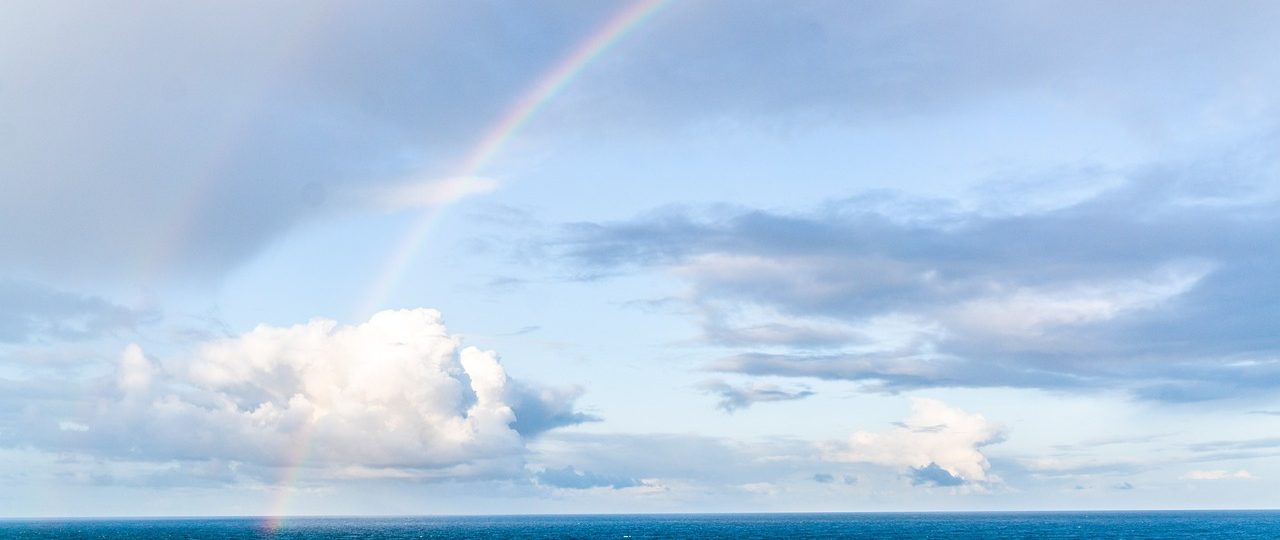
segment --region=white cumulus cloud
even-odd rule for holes
[[[865,463],[910,470],[916,483],[943,486],[953,486],[974,483],[989,483],[997,480],[989,472],[990,464],[980,450],[982,446],[999,442],[1003,439],[1003,428],[978,414],[972,414],[932,399],[912,398],[912,413],[894,428],[883,432],[856,432],[844,443],[833,445],[827,449],[826,458],[830,460],[855,463]]]
[[[362,325],[342,325],[326,318],[288,327],[260,326],[240,336],[204,343],[188,355],[156,360],[132,344],[121,355],[115,375],[102,392],[112,397],[97,401],[96,413],[66,421],[83,440],[69,440],[64,426],[61,437],[36,442],[139,459],[219,459],[270,466],[302,464],[374,475],[459,476],[520,470],[526,436],[553,427],[592,419],[571,411],[576,392],[541,392],[510,381],[495,352],[464,346],[448,333],[437,310],[417,309],[379,312]],[[516,430],[520,408],[533,410],[535,428]]]

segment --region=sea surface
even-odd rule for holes
[[[170,538],[205,539],[377,539],[612,538],[617,539],[666,538],[825,538],[944,539],[1011,538],[1041,539],[1096,538],[1155,539],[1280,538],[1280,511],[1199,511],[1191,512],[1085,512],[717,514],[421,517],[345,517],[269,519],[261,518],[50,519],[0,519],[0,538],[42,539],[61,538],[134,539]]]

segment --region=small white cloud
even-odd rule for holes
[[[498,182],[489,178],[469,176],[427,180],[416,180],[375,188],[364,196],[372,206],[387,211],[434,208],[450,204],[471,196],[489,193],[498,187]]]
[[[1146,463],[1139,458],[1100,458],[1095,456],[1081,455],[1079,456],[1053,456],[1026,458],[1019,460],[1020,464],[1027,470],[1038,476],[1070,476],[1107,471],[1131,471],[1139,468]]]
[[[769,482],[757,482],[737,485],[738,489],[751,494],[772,497],[779,495],[781,491],[777,485]]]
[[[58,422],[58,426],[59,430],[63,431],[88,432],[90,427],[84,424],[72,421],[65,420]]]
[[[1191,480],[1206,481],[1232,479],[1253,479],[1254,477],[1251,473],[1246,470],[1229,471],[1225,470],[1192,470],[1181,477],[1184,479]]]
[[[1001,426],[987,420],[981,415],[968,413],[932,399],[912,398],[912,414],[894,429],[880,433],[862,432],[854,433],[847,442],[829,447],[825,458],[835,461],[873,464],[911,470],[917,482],[943,486],[993,482],[995,478],[988,474],[990,464],[979,449],[983,446],[1001,441],[1004,437]]]

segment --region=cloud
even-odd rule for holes
[[[1182,476],[1183,479],[1205,481],[1232,479],[1253,479],[1254,477],[1251,473],[1245,470],[1230,471],[1224,470],[1192,470]]]
[[[510,426],[524,437],[533,437],[555,428],[590,422],[600,421],[600,417],[576,411],[574,407],[575,400],[582,394],[581,388],[557,388],[543,387],[512,381],[509,397],[511,405],[516,414],[516,419]]]
[[[1280,249],[1277,204],[1253,183],[1214,185],[1213,178],[1247,175],[1252,165],[1208,167],[1192,163],[1175,173],[1159,166],[1136,171],[1122,182],[1065,206],[1014,213],[986,211],[946,201],[920,202],[905,212],[870,196],[834,201],[812,211],[790,212],[724,207],[662,209],[626,222],[569,224],[545,245],[580,276],[628,271],[666,271],[689,285],[683,297],[701,324],[703,343],[737,350],[710,367],[728,373],[855,380],[874,390],[895,391],[917,388],[1002,386],[1076,390],[1123,387],[1139,398],[1164,401],[1190,401],[1264,395],[1280,385],[1280,364],[1273,359],[1280,340],[1263,322],[1280,304],[1280,264],[1256,254]]]
[[[1107,458],[1099,457],[1089,454],[1078,454],[1072,454],[1036,457],[1020,460],[1019,465],[1037,477],[1075,477],[1081,475],[1129,475],[1150,467],[1154,464],[1152,460],[1143,460],[1119,458]]]
[[[82,340],[130,330],[156,317],[153,313],[119,305],[101,297],[72,293],[54,289],[32,282],[0,278],[0,343],[21,343],[37,340]]]
[[[114,375],[70,390],[90,393],[84,404],[69,403],[70,416],[55,410],[28,410],[3,429],[6,443],[127,460],[222,460],[264,467],[312,467],[352,475],[409,475],[423,478],[462,477],[519,471],[525,451],[525,437],[589,419],[571,409],[578,392],[537,388],[510,381],[495,352],[460,346],[458,339],[449,335],[436,310],[381,311],[363,324],[348,327],[324,318],[285,328],[262,325],[243,335],[204,343],[187,354],[160,359],[149,356],[137,345],[129,345],[120,356]]]
[[[954,487],[964,485],[966,481],[962,478],[954,475],[937,465],[936,463],[930,462],[927,466],[918,468],[911,468],[912,485],[928,485],[936,487]]]
[[[909,470],[915,485],[952,486],[964,484],[989,484],[998,482],[997,478],[989,474],[990,464],[979,448],[1000,442],[1004,439],[1003,428],[980,415],[968,413],[932,399],[913,398],[911,414],[893,430],[876,433],[861,431],[855,433],[845,442],[831,445],[824,456],[831,461],[854,463],[866,463]]]
[[[531,443],[531,447],[547,469],[562,469],[567,466],[611,477],[636,478],[662,483],[691,483],[703,486],[730,486],[746,483],[781,482],[789,478],[808,478],[814,470],[830,466],[820,460],[819,451],[809,441],[775,438],[766,438],[748,441],[699,435],[658,433],[640,434],[606,434],[564,431],[550,433]]]
[[[455,177],[441,180],[432,180],[394,184],[379,187],[373,190],[364,190],[357,192],[356,196],[365,198],[370,206],[387,211],[397,211],[409,209],[429,209],[453,203],[468,197],[492,192],[499,186],[497,181],[480,177]]]
[[[1046,387],[1062,389],[1084,386],[1088,381],[1066,374],[1061,374],[1033,366],[1004,365],[992,366],[973,365],[964,359],[912,351],[908,353],[832,354],[779,354],[745,353],[722,358],[709,365],[717,371],[755,375],[806,377],[834,380],[864,381],[870,389],[886,391],[944,386],[1005,386]]]
[[[1188,445],[1187,448],[1194,452],[1212,452],[1226,450],[1278,449],[1280,449],[1280,437],[1267,437],[1242,440],[1222,440],[1196,443]]]
[[[640,486],[642,482],[633,478],[593,474],[589,472],[579,471],[570,466],[559,469],[547,469],[537,474],[538,482],[549,486],[568,489],[587,489],[601,487],[617,489]]]
[[[721,398],[717,405],[719,409],[729,413],[749,407],[755,403],[798,400],[814,395],[814,392],[806,387],[787,389],[772,384],[750,384],[743,386],[734,386],[720,380],[707,380],[698,385],[705,391],[718,394]]]
[[[1029,340],[1031,346],[1044,346],[1042,337],[1057,327],[1083,326],[1108,321],[1139,310],[1153,309],[1188,291],[1209,273],[1208,265],[1185,265],[1161,268],[1152,275],[1137,279],[1058,288],[1021,287],[1011,291],[999,291],[951,306],[942,317],[947,328],[979,337],[993,337],[1017,346],[1019,341]]]
[[[149,3],[127,11],[26,4],[0,22],[1,117],[0,176],[0,262],[28,272],[97,280],[182,272],[218,275],[300,224],[350,210],[345,193],[360,192],[379,198],[407,178],[447,178],[469,148],[527,87],[624,4],[615,2],[518,7],[497,11],[473,4],[387,4],[360,10],[338,3],[281,3],[255,15],[223,5]],[[737,124],[874,123],[888,118],[943,113],[1010,98],[1058,107],[1072,103],[1139,132],[1196,132],[1266,115],[1273,103],[1280,68],[1270,50],[1269,4],[1207,7],[1188,2],[1164,9],[1125,5],[1082,8],[1067,2],[1025,7],[990,2],[979,9],[947,8],[913,2],[874,6],[820,1],[785,12],[755,1],[671,5],[620,42],[546,109],[542,130],[588,134],[609,125],[610,136],[653,125],[665,131],[731,117]],[[459,191],[421,184],[393,206],[433,204],[459,196]],[[71,34],[84,46],[67,48],[61,37]],[[94,259],[92,270],[75,262]]]
[[[75,431],[84,432],[89,430],[88,426],[76,422],[66,421],[61,421],[57,424],[59,430],[66,431]]]
[[[1168,435],[1157,437],[1127,437],[1068,445],[1054,445],[1061,452],[1044,455],[1027,456],[1010,462],[1006,470],[1029,473],[1029,479],[1059,479],[1077,481],[1083,477],[1127,477],[1206,463],[1262,458],[1275,455],[1275,441],[1259,440],[1237,441],[1216,441],[1188,444],[1177,447],[1155,444]],[[1252,477],[1248,470],[1192,469],[1179,477],[1188,480],[1214,480]],[[1117,444],[1129,447],[1120,449],[1105,448]]]
[[[0,118],[0,192],[0,266],[55,281],[132,283],[168,277],[218,276],[299,225],[352,212],[437,206],[494,188],[492,180],[447,177],[486,128],[532,82],[611,12],[614,6],[547,6],[521,25],[508,24],[513,13],[460,5],[391,5],[355,10],[335,2],[321,5],[281,4],[252,15],[228,5],[182,5],[148,2],[126,11],[97,8],[75,10],[33,3],[14,9],[0,24]],[[76,35],[81,47],[66,47],[64,35]]]

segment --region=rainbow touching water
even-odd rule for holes
[[[467,154],[451,178],[467,178],[476,176],[519,130],[531,120],[541,108],[573,81],[583,70],[629,32],[644,22],[671,0],[639,0],[627,6],[609,19],[536,80],[485,133]],[[413,256],[442,213],[444,204],[422,212],[406,231],[382,265],[363,298],[358,315],[362,319],[383,303],[390,291],[398,282]],[[296,480],[309,452],[314,418],[295,434],[294,446],[289,454],[264,526],[268,532],[274,532],[284,525],[289,495],[295,488]]]

